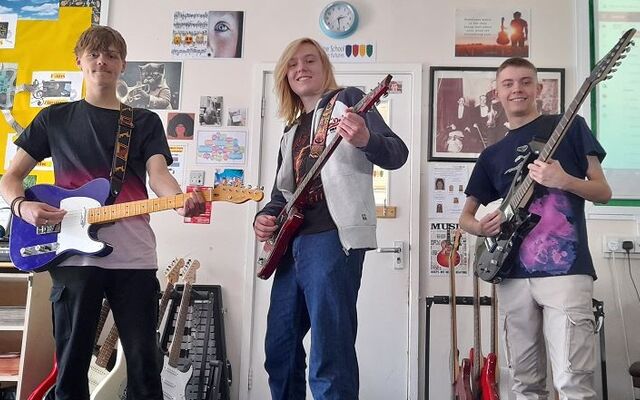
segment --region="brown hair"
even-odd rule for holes
[[[126,60],[127,50],[127,46],[125,41],[119,32],[112,28],[105,26],[94,25],[84,31],[79,38],[74,49],[75,56],[80,58],[85,51],[107,51],[111,45],[115,48],[122,60]]]
[[[537,75],[537,69],[534,64],[527,60],[523,58],[518,57],[514,57],[506,60],[499,66],[496,72],[496,78],[497,80],[499,73],[508,67],[521,67],[529,69],[533,71]]]
[[[274,73],[275,85],[274,91],[278,99],[279,105],[278,116],[284,119],[287,125],[293,124],[298,116],[304,111],[304,106],[300,98],[294,93],[289,84],[287,76],[288,67],[288,63],[300,46],[304,44],[312,44],[317,50],[325,72],[325,81],[323,85],[324,92],[339,88],[335,79],[332,65],[326,53],[319,43],[310,38],[301,38],[291,42],[285,49],[278,60]]]

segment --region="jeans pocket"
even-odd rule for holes
[[[596,361],[595,356],[595,323],[593,314],[589,313],[566,311],[567,320],[566,323],[565,347],[566,355],[566,371],[572,373],[594,373]]]
[[[69,339],[71,332],[71,315],[65,294],[65,286],[53,286],[49,298],[52,304],[52,316],[54,335],[57,339]]]
[[[508,336],[509,331],[508,327],[509,321],[508,315],[504,317],[503,329],[503,333],[505,353],[505,356],[507,363],[508,368],[511,369],[513,368],[513,364],[511,354],[512,354],[510,341],[509,338],[509,334]]]

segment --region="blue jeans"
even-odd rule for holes
[[[361,279],[365,250],[350,250],[347,255],[342,247],[336,229],[322,233],[297,236],[276,272],[273,283],[267,323],[265,350],[266,356],[265,367],[268,374],[272,400],[296,400],[305,398],[306,390],[305,376],[306,356],[302,341],[307,332],[311,329],[311,342],[309,376],[309,384],[315,400],[347,400],[358,399],[359,383],[359,374],[355,348],[357,328],[357,316],[356,305]]]

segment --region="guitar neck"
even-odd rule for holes
[[[492,283],[492,296],[491,311],[492,315],[491,328],[491,352],[497,355],[498,347],[498,331],[497,333],[498,327],[498,302],[496,290],[496,285]]]
[[[594,86],[588,78],[581,87],[576,96],[563,115],[541,151],[537,159],[544,162],[548,161],[553,155],[559,146],[560,142],[567,132],[570,125],[575,118],[578,110],[586,98],[588,94]],[[513,209],[522,208],[526,206],[532,194],[532,189],[535,181],[527,174],[505,205],[509,205]]]
[[[450,256],[449,260],[450,298],[451,320],[451,350],[452,354],[451,359],[451,376],[453,377],[454,383],[457,379],[459,374],[458,361],[457,331],[456,294],[455,271],[455,266]]]
[[[179,310],[172,341],[169,352],[169,358],[168,362],[170,366],[177,368],[183,337],[185,324],[191,297],[191,284],[185,283],[182,297]]]
[[[112,222],[121,219],[161,211],[183,207],[186,200],[191,197],[189,193],[184,193],[175,195],[151,199],[135,201],[94,208],[88,210],[88,222],[91,224],[99,224]],[[201,191],[206,201],[214,201],[211,190]]]
[[[474,337],[473,370],[473,382],[475,382],[479,379],[482,362],[481,339],[481,329],[480,306],[479,283],[479,277],[474,273],[473,276],[473,302],[474,324]]]
[[[96,330],[96,334],[94,342],[94,346],[96,345],[99,338],[101,334],[110,310],[110,306],[107,300],[103,299],[102,305],[98,322]]]
[[[106,368],[109,360],[116,346],[119,335],[117,328],[114,324],[109,333],[107,337],[101,347],[96,360],[96,365],[102,368]]]
[[[158,318],[156,329],[159,329],[171,296],[174,290],[174,286],[170,281],[166,287],[161,298],[160,303]]]

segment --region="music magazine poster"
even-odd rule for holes
[[[443,222],[431,221],[429,225],[429,275],[434,276],[443,276],[448,275],[449,271],[448,261],[453,246],[455,231],[459,227],[458,223],[450,222]],[[455,265],[456,274],[464,276],[469,276],[469,267],[468,234],[463,231],[460,241],[458,250],[453,258]]]
[[[515,7],[499,9],[457,9],[455,17],[455,57],[529,57],[530,39],[530,23],[531,11],[525,8]]]

